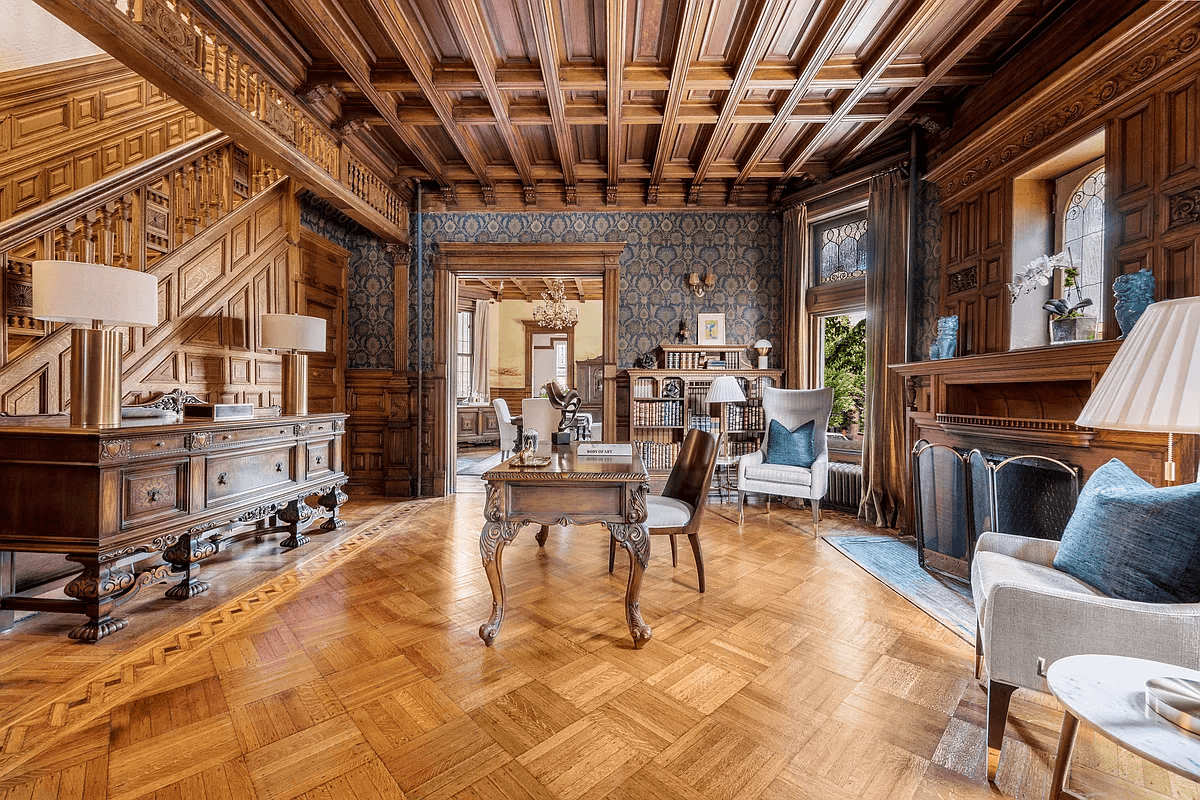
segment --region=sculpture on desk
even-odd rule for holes
[[[1151,270],[1144,268],[1136,272],[1118,276],[1114,281],[1113,290],[1116,301],[1114,308],[1115,315],[1122,332],[1118,338],[1123,339],[1129,334],[1146,308],[1154,300],[1155,280]]]
[[[937,325],[937,335],[930,348],[930,360],[946,359],[955,357],[957,346],[957,339],[959,324],[959,319],[957,315],[939,317]]]
[[[556,382],[552,381],[546,384],[544,388],[552,406],[561,411],[561,418],[557,432],[551,434],[552,445],[558,445],[569,444],[571,439],[571,429],[575,426],[579,408],[582,403],[579,393],[574,389],[564,391]]]

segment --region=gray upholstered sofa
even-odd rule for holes
[[[971,570],[972,588],[977,612],[976,675],[986,674],[988,691],[987,716],[988,778],[993,780],[999,761],[1010,698],[1016,687],[1048,692],[1044,674],[1052,662],[1071,655],[1094,653],[1137,657],[1194,668],[1200,667],[1200,604],[1164,604],[1136,602],[1106,597],[1085,582],[1052,567],[1059,542],[988,532],[978,539]]]

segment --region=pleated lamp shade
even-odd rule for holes
[[[1140,318],[1099,382],[1077,419],[1077,425],[1106,429],[1195,434],[1200,433],[1200,296],[1152,303]]]
[[[324,352],[326,348],[326,322],[323,318],[290,314],[264,314],[261,318],[261,331],[262,347],[266,349],[291,350],[302,352]]]
[[[713,380],[705,399],[706,403],[742,402],[746,399],[736,378],[727,375],[718,376]]]

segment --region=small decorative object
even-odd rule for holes
[[[1151,678],[1146,683],[1146,706],[1179,727],[1196,734],[1200,734],[1200,681],[1178,678]]]
[[[244,403],[196,403],[182,406],[185,419],[203,419],[214,420],[237,419],[248,419],[254,417],[254,409],[252,404]]]
[[[1119,276],[1114,281],[1113,290],[1116,301],[1114,309],[1115,315],[1122,332],[1118,338],[1122,339],[1128,335],[1148,305],[1154,301],[1155,280],[1151,270],[1144,268],[1136,272]]]
[[[283,350],[282,361],[282,386],[284,415],[306,415],[308,411],[308,372],[306,352],[326,352],[326,322],[323,318],[290,314],[264,314],[261,318],[261,345],[264,349]]]
[[[957,315],[939,317],[937,325],[937,335],[931,346],[929,360],[941,360],[955,357],[957,348],[957,338],[959,326],[959,319]]]
[[[725,313],[702,313],[697,315],[698,344],[723,346],[725,342]]]
[[[1030,293],[1039,287],[1047,286],[1055,270],[1062,269],[1064,274],[1064,299],[1051,299],[1042,306],[1051,316],[1050,325],[1051,343],[1056,344],[1095,339],[1096,318],[1083,315],[1082,310],[1093,305],[1091,298],[1084,298],[1078,285],[1079,270],[1074,264],[1070,248],[1057,254],[1040,256],[1017,273],[1013,282],[1007,285],[1013,304],[1021,295]]]
[[[680,398],[682,390],[681,382],[672,380],[666,382],[662,390],[662,396],[666,398]]]
[[[647,352],[638,359],[635,365],[637,368],[644,369],[653,369],[657,367],[657,359],[653,352]]]
[[[687,342],[690,334],[685,320],[681,319],[679,324],[679,328],[676,337],[677,341],[681,343]]]
[[[578,320],[578,315],[576,311],[566,306],[566,298],[565,287],[561,279],[553,279],[547,291],[540,293],[544,303],[533,308],[533,318],[542,328],[557,329],[562,329],[574,326]]]
[[[768,368],[768,356],[772,346],[769,340],[763,339],[759,339],[753,346],[758,355],[758,368],[764,370]]]
[[[706,291],[715,285],[715,274],[709,272],[702,274],[693,272],[688,275],[688,284],[694,294],[698,297],[703,297]]]
[[[556,446],[569,445],[571,440],[571,430],[574,426],[582,400],[576,389],[565,391],[554,381],[546,383],[545,388],[552,407],[561,410],[561,420],[557,431],[551,434],[552,445]]]

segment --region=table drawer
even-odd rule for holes
[[[159,465],[137,470],[123,470],[121,482],[121,528],[126,529],[152,521],[187,514],[187,480],[188,462],[182,461],[171,465]]]
[[[179,452],[186,450],[185,436],[181,434],[173,434],[151,437],[135,438],[130,441],[130,457],[134,458],[152,456],[164,453]]]
[[[321,441],[308,441],[307,446],[307,476],[311,478],[331,471],[332,447],[333,439]]]
[[[213,505],[238,500],[247,495],[296,483],[294,469],[296,444],[245,453],[212,456],[206,459],[205,492],[206,504]]]
[[[219,430],[213,432],[212,445],[218,447],[226,445],[285,438],[289,438],[294,435],[293,426],[289,424],[275,425],[241,429]]]

